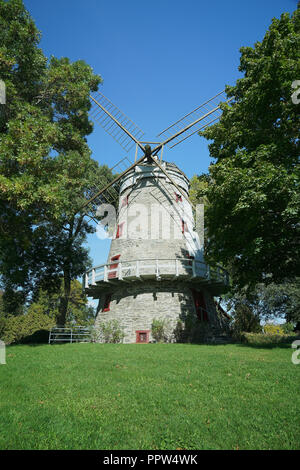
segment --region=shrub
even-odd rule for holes
[[[98,328],[94,330],[93,337],[93,341],[98,341],[106,343],[120,343],[123,339],[125,335],[119,321],[115,320],[110,320],[112,321],[104,322],[100,323]]]
[[[183,343],[202,343],[207,341],[208,336],[210,332],[210,324],[205,322],[201,322],[196,318],[187,318],[184,324],[180,319],[177,323],[176,327],[174,331],[174,335],[176,342]]]
[[[167,341],[166,330],[166,324],[165,320],[153,319],[151,327],[152,337],[158,342],[162,342]]]
[[[295,328],[293,323],[286,323],[282,325],[281,324],[284,334],[294,334],[294,330]]]
[[[266,324],[263,328],[264,333],[267,335],[277,335],[281,336],[284,335],[284,331],[281,325],[270,324]]]
[[[4,325],[2,328],[2,335],[1,339],[7,344],[26,342],[42,342],[47,341],[47,335],[44,331],[49,331],[55,324],[54,319],[40,313],[32,312],[24,315],[12,316],[7,318]],[[37,334],[37,332],[43,332],[44,333]]]
[[[234,320],[231,329],[232,337],[239,342],[241,334],[245,332],[254,333],[260,333],[262,329],[259,318],[247,304],[240,302],[235,306],[235,310],[233,314],[233,318]]]
[[[296,335],[274,334],[268,334],[254,333],[242,332],[240,336],[240,340],[242,343],[260,345],[290,343],[294,341]]]

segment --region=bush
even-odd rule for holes
[[[7,344],[26,342],[47,342],[46,334],[45,331],[49,331],[55,324],[54,319],[40,313],[32,312],[24,315],[12,316],[5,319],[5,323],[2,327],[1,339]],[[37,334],[37,332],[42,332],[44,333]]]
[[[281,324],[284,334],[293,334],[294,332],[295,327],[293,323],[286,323],[282,325]]]
[[[284,335],[284,331],[282,327],[282,325],[268,324],[266,324],[263,328],[264,333],[267,335],[277,335],[281,336]]]
[[[270,344],[275,344],[290,343],[294,341],[296,335],[274,334],[268,334],[254,333],[242,332],[240,335],[240,340],[242,343],[249,344],[263,345]]]
[[[187,318],[184,324],[180,319],[177,323],[176,327],[174,331],[174,335],[176,342],[181,343],[201,343],[206,342],[208,337],[210,333],[210,324],[206,322],[201,322],[195,318]]]
[[[166,342],[167,340],[166,331],[166,324],[165,320],[153,319],[151,327],[152,337],[158,342]]]
[[[119,321],[115,320],[110,320],[112,321],[104,322],[100,323],[98,328],[94,330],[92,337],[92,341],[108,343],[120,343],[123,339],[125,335]]]
[[[233,314],[233,319],[234,319],[233,323],[231,327],[231,333],[234,339],[238,341],[240,340],[240,336],[245,332],[254,333],[260,333],[262,329],[259,318],[253,311],[249,306],[241,302],[235,306],[235,310]]]

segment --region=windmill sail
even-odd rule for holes
[[[213,97],[203,103],[192,111],[181,118],[158,134],[159,137],[163,136],[165,140],[162,145],[168,144],[171,149],[194,134],[208,126],[220,118],[222,112],[220,106],[220,102],[229,102],[232,98],[227,100],[225,89]],[[196,127],[199,122],[200,128]]]
[[[106,97],[102,93],[98,92],[92,96],[90,95],[92,105],[89,114],[101,127],[117,141],[126,152],[130,151],[135,143],[139,143],[144,134],[142,130]]]
[[[156,165],[165,175],[183,197],[188,198],[161,164],[156,157],[160,150],[162,151],[165,145],[169,145],[172,148],[219,119],[222,113],[220,105],[221,101],[228,103],[234,98],[227,99],[225,91],[222,91],[205,102],[164,130],[160,134],[165,140],[159,143],[152,149],[145,147],[141,139],[144,134],[135,123],[131,120],[100,92],[90,97],[92,104],[90,116],[104,128],[127,152],[135,145],[142,150],[143,155],[140,159],[135,158],[135,163],[130,164],[129,160],[122,159],[121,161],[123,166],[122,171],[119,163],[119,169],[113,168],[116,177],[111,183],[104,179],[100,181],[98,188],[91,188],[86,195],[87,201],[83,207],[86,207],[89,214],[96,214],[97,207],[102,203],[106,203],[115,204],[118,198],[120,183],[123,176],[136,166],[144,162],[145,158],[150,158],[152,163]],[[128,160],[129,166],[126,167]]]
[[[109,204],[116,205],[119,197],[120,179],[119,179],[113,184],[104,176],[99,180],[99,185],[88,188],[90,189],[86,192],[85,197],[88,202],[85,206],[89,216],[92,218],[96,218],[97,207],[101,204],[105,203]],[[126,157],[124,157],[116,164],[110,169],[117,179],[119,174],[123,173],[131,164],[130,160]],[[105,190],[101,192],[101,188],[106,188]]]

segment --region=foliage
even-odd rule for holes
[[[250,305],[243,301],[237,301],[234,308],[234,312],[232,314],[233,322],[231,327],[232,331],[232,335],[237,340],[242,332],[250,332],[257,333],[261,331],[260,320],[258,315],[253,312]]]
[[[86,296],[83,292],[81,284],[78,280],[73,280],[71,283],[71,287],[66,318],[66,326],[79,325],[87,326],[93,324],[95,319],[95,313],[94,308],[88,305],[88,301]],[[58,321],[60,314],[59,309],[61,298],[64,295],[63,282],[61,279],[60,291],[52,293],[40,289],[34,302],[32,302],[28,308],[28,314],[33,312],[37,314],[46,315],[55,320],[56,324],[59,325]]]
[[[278,335],[280,336],[284,334],[284,331],[281,325],[271,324],[266,324],[265,326],[264,324],[263,330],[264,334],[271,335]]]
[[[152,322],[151,329],[152,337],[158,342],[166,342],[167,340],[166,327],[166,320],[155,319],[154,318]]]
[[[21,0],[0,1],[0,77],[5,82],[7,102],[1,107],[0,130],[0,264],[1,282],[6,295],[22,304],[29,297],[41,288],[51,292],[60,289],[60,277],[64,278],[64,294],[61,298],[59,324],[65,323],[72,280],[81,275],[90,264],[87,249],[83,247],[87,234],[94,232],[95,228],[85,220],[83,205],[103,180],[110,181],[112,177],[111,171],[105,166],[101,167],[90,157],[91,153],[85,138],[92,132],[92,125],[88,118],[90,103],[89,94],[97,89],[102,80],[84,61],[71,62],[68,58],[46,58],[39,46],[40,34]],[[7,311],[11,314],[16,314],[17,306],[12,301]]]
[[[223,113],[220,122],[202,131],[202,135],[213,141],[209,146],[210,154],[217,162],[210,166],[210,183],[206,192],[209,202],[206,212],[206,222],[209,234],[207,248],[207,257],[222,263],[230,269],[234,282],[241,286],[252,286],[261,282],[278,284],[299,275],[299,225],[300,207],[299,178],[300,174],[299,161],[299,104],[294,104],[291,98],[293,91],[292,84],[300,75],[300,5],[293,15],[283,14],[280,19],[274,19],[263,40],[252,47],[242,47],[239,70],[244,73],[244,77],[237,80],[235,86],[226,86],[227,96],[235,98],[231,103],[222,105]]]
[[[204,204],[204,208],[205,208],[209,205],[209,201],[206,195],[206,193],[210,183],[210,176],[207,174],[202,174],[198,176],[194,175],[190,180],[190,187],[189,194],[191,202],[195,205],[198,204]]]
[[[34,333],[46,330],[49,331],[55,324],[54,320],[47,315],[32,311],[32,312],[22,315],[16,316],[12,316],[6,319],[3,328],[2,326],[1,338],[6,344],[17,343],[24,341],[28,337],[34,334]]]
[[[300,278],[298,277],[293,280],[284,282],[284,283],[277,285],[273,283],[267,286],[263,285],[257,285],[257,293],[259,301],[260,311],[260,317],[266,319],[279,318],[285,318],[286,322],[293,322],[295,323],[300,322]]]
[[[278,344],[289,344],[296,340],[296,335],[291,333],[289,334],[278,334],[274,333],[266,334],[259,333],[241,332],[239,341],[246,344],[260,346],[258,345],[264,346],[268,345],[270,346]]]
[[[96,336],[93,341],[98,341],[106,343],[121,343],[125,335],[119,321],[117,320],[111,320],[107,322],[102,322],[95,328],[96,332]]]
[[[232,309],[239,303],[243,303],[247,305],[261,321],[270,321],[281,318],[285,319],[287,323],[298,323],[300,320],[300,290],[299,277],[294,280],[289,282],[287,281],[279,285],[272,283],[267,285],[261,283],[256,285],[250,292],[246,289],[238,289],[232,290],[225,295],[224,298],[227,302],[228,309]]]
[[[211,332],[210,331],[210,327],[209,323],[205,322],[201,322],[196,318],[187,318],[184,324],[180,319],[177,323],[174,331],[174,335],[176,342],[181,343],[202,343],[207,342],[208,336]]]
[[[282,329],[284,333],[285,334],[289,335],[293,333],[295,328],[294,324],[287,322],[289,323],[285,323],[281,325]]]

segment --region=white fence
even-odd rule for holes
[[[91,328],[80,326],[75,326],[73,327],[54,327],[50,330],[48,343],[50,344],[64,342],[74,343],[75,342],[91,342]]]

